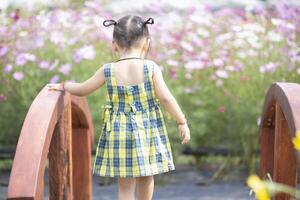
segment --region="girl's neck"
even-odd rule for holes
[[[120,52],[119,57],[120,59],[124,58],[135,57],[143,58],[144,57],[143,53],[141,54],[140,50],[133,51],[133,50],[129,52]]]

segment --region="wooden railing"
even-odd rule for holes
[[[295,83],[284,83],[278,82],[272,84],[267,93],[264,104],[263,109],[260,127],[260,144],[261,148],[260,167],[260,174],[261,178],[264,178],[268,172],[271,176],[273,181],[289,185],[296,188],[297,182],[297,168],[298,152],[293,148],[292,139],[295,135],[296,131],[300,131],[300,85]],[[291,199],[289,195],[279,194],[274,197],[274,199],[279,200]]]
[[[94,140],[94,129],[86,98],[82,97],[74,96],[67,92],[63,93],[60,91],[49,91],[45,86],[34,100],[30,107],[23,124],[17,145],[10,176],[7,195],[7,199],[28,199],[37,200],[44,199],[45,185],[44,181],[45,170],[48,160],[49,190],[49,198],[52,200],[70,199],[87,200],[92,199],[92,172],[91,157],[92,147]]]

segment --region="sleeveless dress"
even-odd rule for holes
[[[99,137],[93,169],[93,174],[101,176],[112,177],[137,177],[154,175],[170,171],[175,169],[173,161],[172,151],[159,100],[155,97],[152,75],[155,62],[144,58],[143,62],[144,82],[133,85],[117,85],[113,70],[110,63],[104,64],[104,69],[106,89],[106,101],[102,114],[103,125],[100,137]]]

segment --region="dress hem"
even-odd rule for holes
[[[174,165],[172,166],[167,166],[169,167],[165,170],[159,170],[154,173],[147,174],[135,175],[128,175],[122,176],[119,174],[114,174],[113,176],[105,174],[105,175],[99,173],[95,171],[93,171],[93,175],[99,176],[102,177],[109,177],[114,178],[119,177],[117,178],[132,177],[138,177],[149,176],[156,175],[168,172],[173,171],[175,170],[175,166]]]

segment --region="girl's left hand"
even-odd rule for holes
[[[49,91],[53,90],[60,91],[64,91],[61,84],[59,83],[51,83],[47,84],[48,90],[51,90]]]
[[[186,123],[182,125],[178,125],[180,136],[181,136],[183,140],[182,140],[181,144],[187,144],[190,140],[191,139],[189,127],[188,127],[187,123]]]

